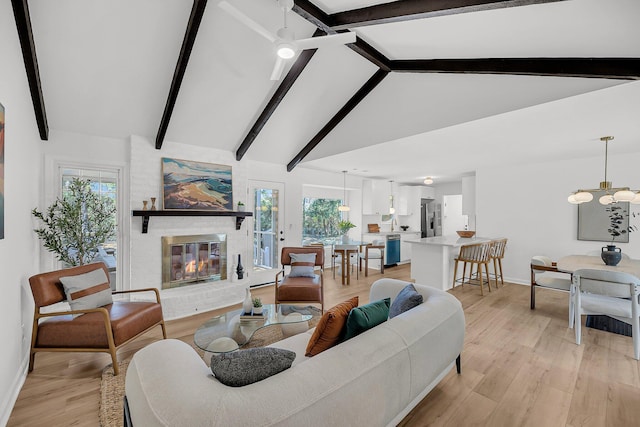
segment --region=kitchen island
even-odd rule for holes
[[[425,284],[439,289],[446,290],[451,289],[452,285],[454,260],[459,253],[459,248],[464,245],[487,242],[495,239],[490,238],[477,237],[469,238],[461,238],[457,236],[442,236],[422,238],[418,240],[407,241],[407,243],[412,245],[411,258],[411,277],[416,283]]]

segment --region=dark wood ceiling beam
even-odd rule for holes
[[[444,59],[422,60],[397,60],[391,61],[391,69],[395,72],[426,73],[455,73],[478,74],[501,74],[570,77],[622,79],[640,80],[640,58],[492,58],[490,59]]]
[[[270,100],[252,127],[236,152],[236,160],[240,161],[259,134],[264,126],[278,107],[299,76],[308,64],[318,49],[309,49],[301,52],[296,60]],[[318,28],[313,35],[313,37],[321,36],[327,34]]]
[[[389,23],[449,15],[529,5],[556,2],[566,0],[509,0],[505,1],[487,0],[434,0],[430,1],[420,0],[401,0],[332,14],[324,18],[324,23],[334,30]]]
[[[295,2],[292,10],[297,14],[328,34],[335,34],[336,30],[332,29],[327,23],[329,19],[328,15],[308,0],[295,0]]]
[[[48,140],[48,125],[43,95],[39,73],[38,63],[32,30],[28,5],[27,0],[12,0],[12,5],[22,52],[36,120],[41,140]]]
[[[287,171],[290,172],[322,141],[363,99],[390,73],[388,71],[378,70],[347,102],[332,118],[312,139],[287,165]]]
[[[357,37],[356,39],[356,43],[345,45],[348,47],[383,70],[386,71],[391,71],[391,61],[381,53],[361,38]]]
[[[190,56],[198,31],[206,6],[208,0],[194,0],[186,31],[171,84],[168,97],[160,124],[156,139],[156,149],[161,149],[175,105],[189,60]]]

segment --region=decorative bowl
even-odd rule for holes
[[[463,238],[470,238],[474,236],[475,235],[475,231],[469,230],[462,230],[460,231],[456,231],[459,236]]]
[[[406,230],[410,227],[408,226],[401,226],[399,227],[403,230],[401,231],[408,231]]]

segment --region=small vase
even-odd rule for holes
[[[231,266],[230,277],[231,282],[236,282],[237,280],[237,275],[236,271],[237,267],[235,263]]]
[[[263,306],[259,306],[261,307],[253,307],[253,314],[257,315],[261,315],[263,312]]]
[[[348,233],[347,235],[346,233],[342,235],[342,243],[345,244],[349,243],[349,238]]]
[[[148,208],[147,209],[148,202],[149,201],[145,200],[143,202],[143,209],[141,210],[147,210]]]
[[[246,293],[245,298],[243,304],[243,309],[244,313],[246,313],[250,314],[252,311],[253,306],[252,299],[250,291],[250,290],[247,286],[246,291]]]
[[[614,245],[608,245],[602,248],[601,253],[601,257],[605,264],[611,266],[616,266],[620,262],[622,257],[621,248],[619,248]]]
[[[244,205],[237,205],[237,211],[240,212],[244,212],[245,208]]]
[[[156,209],[156,204],[155,206],[156,200],[155,196],[154,198],[153,196],[151,199],[152,206],[151,204],[151,210],[155,211]]]
[[[242,255],[238,254],[238,262],[236,270],[237,274],[238,280],[242,280],[244,276],[244,269],[241,262],[241,256]]]

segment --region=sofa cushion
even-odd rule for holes
[[[279,348],[266,347],[262,348],[253,348],[230,353],[214,354],[211,359],[211,370],[217,379],[222,383],[228,386],[237,387],[243,386],[260,381],[285,370],[289,368],[293,362],[296,356],[295,352]]]
[[[316,355],[332,347],[340,342],[343,334],[348,315],[352,309],[358,306],[358,295],[337,305],[326,311],[318,323],[314,332],[308,343],[305,355],[308,357]]]
[[[386,298],[381,300],[377,301],[358,307],[352,309],[348,316],[346,324],[346,331],[344,335],[344,339],[345,341],[358,335],[384,322],[388,319],[389,315],[390,298]]]
[[[391,305],[389,311],[389,318],[392,318],[423,303],[423,296],[417,292],[413,284],[409,283],[406,287],[401,290]]]
[[[291,263],[291,270],[288,277],[315,277],[314,268],[316,257],[316,253],[300,253],[302,254],[290,253]]]
[[[103,269],[101,268],[82,274],[70,276],[60,277],[60,281],[63,285],[66,296],[72,310],[80,310],[91,309],[107,305],[113,303],[109,281]]]

